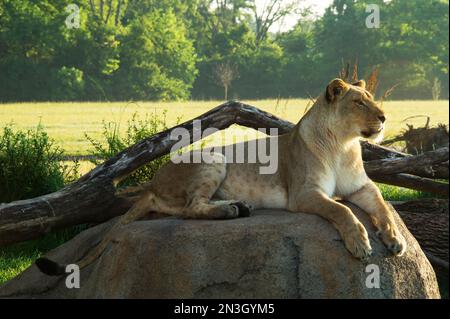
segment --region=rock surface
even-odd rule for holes
[[[355,260],[345,248],[336,230],[326,221],[317,216],[305,214],[296,214],[280,211],[256,211],[251,217],[226,221],[184,220],[169,218],[134,222],[116,233],[115,240],[106,250],[99,260],[81,271],[80,289],[66,289],[64,278],[50,277],[40,273],[34,264],[19,276],[0,287],[0,297],[67,298],[440,298],[439,291],[434,271],[416,241],[396,214],[400,229],[408,243],[408,251],[403,257],[393,257],[378,239],[365,213],[351,206],[368,231],[375,255],[366,262]],[[71,262],[80,258],[101,239],[113,221],[87,230],[69,242],[49,253],[48,257],[63,263]],[[380,274],[380,288],[367,288],[366,279],[373,271],[369,264],[378,265]]]

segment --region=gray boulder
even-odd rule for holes
[[[81,271],[80,288],[67,289],[64,278],[50,277],[40,273],[34,264],[19,276],[0,287],[0,297],[67,298],[440,298],[439,291],[434,271],[417,242],[396,213],[395,217],[408,244],[407,254],[393,258],[375,234],[374,229],[365,213],[351,206],[368,231],[375,255],[365,263],[354,259],[345,248],[337,232],[330,223],[315,215],[290,213],[281,211],[258,211],[248,218],[221,221],[199,220],[185,220],[170,218],[134,222],[117,232],[115,239],[97,261]],[[86,230],[72,240],[51,252],[46,256],[62,263],[78,260],[99,241],[114,221]],[[377,270],[379,270],[379,287],[377,287]]]

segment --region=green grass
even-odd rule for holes
[[[77,234],[86,228],[86,226],[76,226],[65,230],[53,232],[42,238],[12,245],[5,248],[0,248],[0,285],[5,282],[13,278],[30,266],[34,261],[42,255],[66,242],[72,238]]]
[[[11,250],[11,251],[0,252],[0,285],[5,282],[17,276],[32,264],[36,259],[40,257],[41,253],[37,250],[25,251],[17,251]]]
[[[395,186],[384,184],[377,184],[381,191],[385,200],[392,201],[406,201],[421,198],[426,198],[437,197],[432,194],[419,191]]]
[[[126,123],[136,111],[141,116],[154,113],[161,114],[167,109],[167,123],[169,127],[175,124],[179,117],[184,121],[194,118],[222,103],[221,101],[190,101],[188,102],[141,102],[129,103],[125,102],[103,103],[28,103],[0,104],[0,127],[13,121],[17,128],[34,128],[41,121],[49,135],[69,154],[80,155],[88,154],[91,149],[83,133],[97,139],[101,137],[102,121],[113,121],[122,124],[122,132],[126,129]],[[448,106],[448,101],[393,101],[384,103],[388,120],[386,130],[386,137],[394,136],[407,126],[400,121],[410,116],[426,114],[431,117],[431,125],[442,123],[448,124],[449,111]],[[292,122],[297,122],[304,113],[309,101],[304,99],[288,99],[284,100],[272,100],[244,101]],[[421,118],[416,118],[407,121],[415,126],[423,126],[425,120]],[[248,129],[239,128],[238,134],[244,134]]]

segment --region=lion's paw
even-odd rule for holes
[[[347,232],[344,238],[344,242],[346,247],[350,252],[353,256],[361,260],[367,260],[372,254],[372,250],[367,232],[364,226],[359,222],[351,231]]]
[[[381,239],[388,249],[389,250],[396,256],[402,256],[405,252],[407,248],[407,244],[405,239],[404,238],[397,229],[394,231],[378,231],[377,234]]]

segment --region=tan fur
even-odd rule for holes
[[[151,211],[189,218],[221,219],[238,217],[242,205],[251,208],[272,208],[320,215],[331,222],[339,232],[348,250],[357,258],[364,259],[371,255],[371,247],[366,230],[350,209],[334,199],[341,198],[350,201],[368,212],[383,241],[394,254],[399,255],[403,254],[406,248],[406,243],[398,230],[389,207],[384,201],[377,187],[369,179],[364,171],[359,141],[362,135],[374,137],[381,133],[383,125],[380,119],[384,114],[374,101],[372,95],[366,90],[364,80],[350,85],[336,78],[327,87],[326,91],[290,133],[276,137],[270,137],[266,139],[278,138],[279,166],[276,174],[266,175],[259,174],[260,164],[243,163],[239,164],[226,163],[226,158],[221,154],[214,154],[216,164],[175,164],[170,162],[161,168],[152,181],[144,187],[145,191],[130,211],[123,216],[113,229],[141,218]],[[111,239],[112,230],[98,246],[79,263],[80,268],[86,266],[100,255]]]

